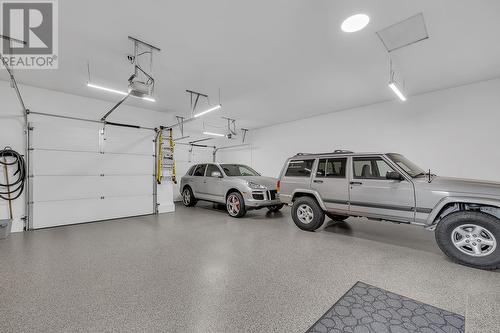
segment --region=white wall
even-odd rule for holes
[[[401,152],[423,168],[431,168],[434,173],[441,175],[495,180],[500,181],[500,78],[450,89],[412,96],[404,103],[397,101],[383,103],[332,113],[255,130],[249,133],[251,148],[222,151],[218,155],[218,161],[247,163],[265,175],[274,176],[278,175],[286,158],[298,152],[328,152],[337,149],[347,149],[355,151]],[[303,115],[307,117],[307,109]]]
[[[26,105],[31,111],[65,115],[91,119],[100,119],[104,113],[112,107],[113,103],[105,101],[68,94],[27,86],[20,86]],[[23,117],[15,92],[10,86],[8,82],[0,81],[0,148],[8,146],[25,155],[24,146]],[[108,119],[112,121],[135,124],[150,127],[175,123],[175,116],[166,113],[156,112],[145,109],[122,105]],[[24,209],[24,195],[13,203],[14,215],[13,231],[21,231],[23,227],[21,219],[25,214]],[[6,201],[0,200],[0,219],[8,218],[8,210]],[[183,176],[188,165],[180,163],[178,169],[178,174]],[[180,145],[179,155],[181,160],[185,159]],[[160,197],[163,193],[172,193],[159,188]],[[173,188],[176,197],[179,189]],[[0,169],[0,177],[5,177]],[[161,205],[161,196],[159,200]]]

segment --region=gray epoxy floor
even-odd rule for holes
[[[0,332],[161,332],[304,332],[358,280],[465,316],[467,332],[500,332],[500,271],[490,272],[465,267],[452,263],[440,252],[433,239],[433,234],[417,227],[359,220],[332,225],[317,233],[302,232],[294,226],[287,208],[281,213],[267,216],[265,210],[250,212],[245,219],[233,219],[208,204],[200,204],[193,209],[177,205],[177,213],[63,227],[13,235],[8,240],[0,240]]]

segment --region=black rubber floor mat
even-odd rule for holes
[[[343,332],[358,333],[372,332],[381,333],[404,333],[408,332],[439,333],[456,333],[465,332],[465,320],[463,316],[416,301],[358,281],[354,286],[306,332],[311,333]]]

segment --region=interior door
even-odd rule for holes
[[[203,192],[205,192],[209,200],[224,203],[225,201],[225,189],[223,181],[223,178],[211,176],[213,172],[219,172],[222,176],[222,173],[218,166],[213,164],[208,164],[207,167],[203,187],[204,187]]]
[[[319,193],[329,211],[338,212],[347,212],[348,210],[349,192],[347,174],[347,158],[329,158],[327,159],[319,159],[318,165],[312,183],[312,188]]]
[[[414,213],[415,201],[413,184],[407,180],[387,180],[386,173],[390,171],[396,171],[380,156],[368,156],[366,157],[354,157],[352,160],[352,169],[349,188],[350,192],[350,211],[354,214],[359,213],[364,216],[377,217],[403,221],[414,220]]]

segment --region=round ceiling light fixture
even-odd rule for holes
[[[361,30],[367,26],[370,20],[369,16],[365,14],[356,14],[351,16],[344,20],[341,26],[342,31],[347,32],[355,32]]]

